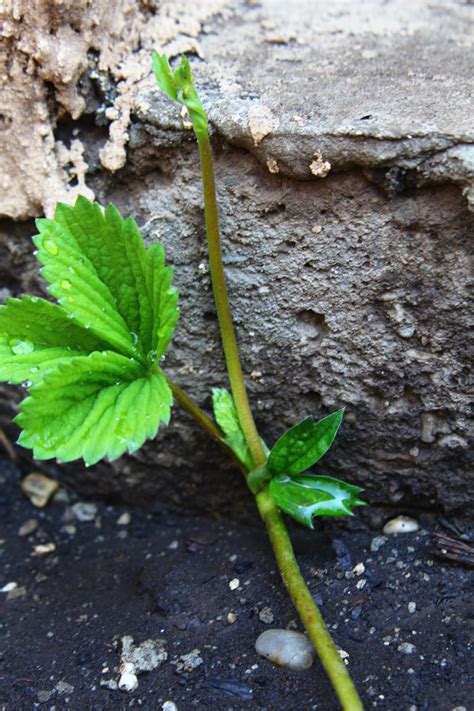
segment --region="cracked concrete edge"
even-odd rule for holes
[[[364,0],[356,10],[348,0],[337,0],[331,10],[300,0],[290,9],[282,0],[263,0],[258,4],[232,0],[202,0],[194,5],[178,0],[139,6],[131,0],[121,0],[113,6],[106,2],[64,2],[53,8],[44,0],[32,4],[22,0],[10,1],[1,17],[0,63],[5,71],[0,106],[4,168],[1,180],[0,215],[17,219],[52,213],[56,200],[73,201],[78,192],[93,197],[87,178],[89,168],[80,137],[67,147],[55,134],[58,121],[69,115],[75,122],[90,111],[80,86],[85,80],[113,84],[98,110],[109,136],[99,153],[101,168],[113,173],[126,166],[132,118],[166,128],[167,108],[155,89],[148,54],[155,45],[172,58],[185,51],[206,59],[195,64],[197,79],[214,128],[227,142],[250,151],[271,172],[297,179],[321,179],[329,173],[360,167],[390,195],[398,193],[406,184],[416,188],[431,183],[451,182],[460,185],[472,210],[474,203],[474,139],[467,118],[468,63],[464,61],[466,11],[451,0],[440,0],[438,11],[394,1],[381,19],[375,0]],[[378,106],[380,116],[360,115],[369,106]],[[376,100],[371,95],[371,83],[381,76]],[[309,85],[309,97],[301,97],[298,83]],[[317,110],[303,117],[308,98]],[[433,87],[424,76],[432,64]],[[352,66],[361,70],[346,81]],[[435,73],[441,67],[446,75]]]

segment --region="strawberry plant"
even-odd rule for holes
[[[56,303],[37,297],[10,298],[0,309],[0,379],[23,386],[28,390],[15,421],[21,429],[18,443],[33,450],[35,459],[65,462],[81,458],[90,466],[104,458],[113,460],[128,452],[132,453],[157,434],[161,424],[168,424],[174,398],[225,450],[242,470],[265,525],[284,583],[344,709],[355,711],[362,708],[359,696],[298,567],[282,513],[311,528],[315,517],[352,515],[352,508],[362,504],[359,487],[328,477],[306,473],[329,449],[344,418],[341,409],[318,421],[309,416],[288,430],[269,450],[258,433],[248,399],[227,292],[221,252],[214,174],[207,117],[193,83],[190,66],[185,56],[173,71],[166,57],[153,52],[153,68],[159,87],[170,97],[187,108],[199,146],[211,278],[231,391],[221,388],[213,389],[213,420],[161,369],[162,357],[169,346],[178,317],[178,294],[172,283],[173,270],[165,264],[164,248],[158,243],[146,248],[134,219],[124,219],[112,204],[105,209],[80,196],[73,207],[58,203],[54,219],[37,219],[38,234],[33,238],[41,272]]]

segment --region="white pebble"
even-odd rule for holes
[[[32,518],[24,522],[20,527],[18,532],[19,536],[28,536],[32,534],[38,527],[38,521]]]
[[[365,565],[361,562],[355,565],[352,571],[354,574],[354,575],[358,576],[362,575],[365,571]]]
[[[124,670],[122,673],[118,683],[118,688],[122,691],[128,692],[132,692],[137,689],[138,685],[138,680],[136,674],[131,671]],[[131,664],[124,664],[123,667],[130,667],[132,670],[135,667]]]
[[[230,611],[227,615],[227,623],[229,624],[233,624],[235,623],[237,619],[237,615],[235,613],[231,612]]]
[[[416,648],[414,644],[405,642],[406,643],[401,643],[397,648],[399,652],[409,655],[413,654],[416,650]]]
[[[385,536],[377,536],[372,539],[370,548],[371,552],[377,552],[381,547],[385,545],[388,540],[389,539]]]
[[[97,507],[95,504],[91,503],[78,502],[71,507],[74,514],[77,520],[83,522],[93,521],[97,514]]]
[[[0,590],[0,592],[7,593],[8,593],[15,589],[18,585],[17,583],[12,581],[3,586]]]
[[[162,707],[162,711],[178,711],[178,708],[174,702],[168,700],[163,703]]]
[[[235,578],[229,582],[229,587],[231,591],[235,590],[239,587],[240,583],[239,579]]]
[[[131,516],[129,512],[125,512],[118,518],[117,523],[117,525],[125,526],[131,523]]]
[[[256,639],[255,649],[259,655],[265,657],[276,664],[292,671],[301,671],[309,668],[313,663],[315,656],[315,652],[310,641],[304,634],[290,630],[280,629],[271,629],[264,632]]]
[[[260,621],[266,624],[270,624],[273,623],[274,619],[274,615],[272,609],[269,607],[265,607],[261,609],[259,613],[259,617]]]
[[[416,612],[416,602],[412,601],[408,603],[408,611],[411,615],[412,614]]]
[[[419,526],[418,522],[414,519],[404,515],[400,515],[386,523],[383,529],[383,533],[388,535],[402,533],[406,533],[415,532],[419,530]]]

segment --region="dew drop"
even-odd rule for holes
[[[39,299],[37,296],[32,296],[30,300],[31,300],[32,303],[37,303]]]
[[[50,254],[54,256],[58,254],[58,249],[57,245],[54,241],[50,239],[47,239],[43,241],[43,246],[46,251]]]
[[[17,355],[22,355],[30,353],[34,350],[34,345],[31,341],[27,340],[16,339],[12,339],[10,342],[10,346],[13,352]]]
[[[64,280],[61,280],[60,285],[63,289],[69,290],[70,289],[72,285],[70,281],[66,279],[62,279]]]
[[[134,344],[135,346],[138,342],[138,337],[136,333],[135,332],[131,332],[131,336]]]
[[[35,367],[37,366],[33,367],[32,367],[30,371],[31,373],[35,373],[39,371],[39,367]]]

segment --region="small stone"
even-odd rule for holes
[[[274,615],[272,609],[269,607],[265,607],[261,609],[259,613],[259,617],[260,621],[266,624],[270,624],[273,623],[274,619]]]
[[[124,526],[129,525],[131,521],[131,514],[128,512],[123,512],[117,521],[117,525]]]
[[[231,591],[235,590],[239,587],[240,583],[239,579],[237,578],[233,578],[229,583],[229,587]]]
[[[344,662],[347,666],[349,662],[348,660],[350,656],[348,652],[342,649],[338,649],[338,652],[340,657]]]
[[[53,689],[51,690],[41,690],[37,692],[37,698],[40,703],[46,703],[50,700],[53,695],[55,690]]]
[[[29,474],[21,481],[20,486],[23,492],[30,500],[35,507],[44,508],[50,499],[59,487],[58,482],[53,480],[38,472],[33,472]]]
[[[362,575],[365,571],[365,565],[361,562],[355,565],[352,571],[354,574],[354,575],[358,576]]]
[[[7,593],[8,593],[15,589],[18,585],[16,582],[12,581],[4,585],[0,590],[0,592]]]
[[[256,639],[255,648],[259,655],[265,657],[276,664],[292,671],[301,671],[310,668],[313,663],[315,656],[315,652],[308,638],[303,633],[282,629],[271,629],[264,632]]]
[[[416,650],[416,648],[414,644],[406,642],[400,644],[397,648],[399,652],[409,655],[413,654]]]
[[[419,530],[419,526],[418,522],[414,519],[404,515],[400,515],[386,523],[383,529],[383,534],[391,535],[401,533],[406,533],[415,532]]]
[[[386,536],[377,536],[372,539],[370,547],[371,552],[376,552],[383,546],[387,543],[388,539]]]
[[[173,540],[168,546],[168,549],[171,550],[175,550],[179,547],[179,543],[177,540]]]
[[[416,611],[416,602],[412,601],[408,603],[408,610],[409,614],[414,614]]]
[[[401,337],[409,339],[410,338],[415,334],[415,327],[411,326],[403,326],[398,329],[398,333]]]
[[[176,705],[173,701],[168,700],[163,703],[162,707],[162,711],[178,711],[178,707]]]
[[[40,556],[48,555],[50,553],[56,550],[56,545],[52,542],[48,542],[50,543],[43,544],[39,544],[34,547],[34,551],[35,555]]]
[[[21,598],[26,596],[27,591],[25,586],[16,586],[14,589],[10,590],[7,594],[6,601],[10,601]]]
[[[82,502],[78,502],[71,507],[75,517],[78,521],[82,522],[86,522],[93,521],[97,514],[97,508],[96,504]]]
[[[137,689],[138,685],[138,680],[136,675],[134,672],[134,665],[130,663],[125,663],[121,665],[121,675],[118,684],[118,688],[122,691],[130,693]]]
[[[234,624],[237,620],[237,616],[235,613],[231,612],[230,611],[227,615],[227,623],[230,624]]]
[[[18,535],[23,537],[31,535],[38,527],[38,520],[31,518],[24,522],[20,527],[18,531]]]
[[[55,688],[58,694],[72,694],[74,691],[74,686],[68,683],[63,680],[61,680],[56,684]]]
[[[154,640],[149,639],[137,645],[133,644],[133,638],[130,636],[125,636],[121,638],[122,646],[122,652],[121,659],[122,665],[129,664],[133,664],[133,673],[148,672],[152,671],[160,666],[168,657],[165,647],[165,640],[161,639]],[[129,667],[127,671],[132,671]]]
[[[100,682],[100,686],[107,688],[114,691],[118,690],[118,685],[117,681],[111,678],[112,679],[105,680],[101,680]]]
[[[200,649],[193,649],[190,653],[182,655],[179,657],[176,663],[176,671],[179,673],[185,672],[188,673],[192,672],[193,670],[203,664],[203,660],[200,656]]]

